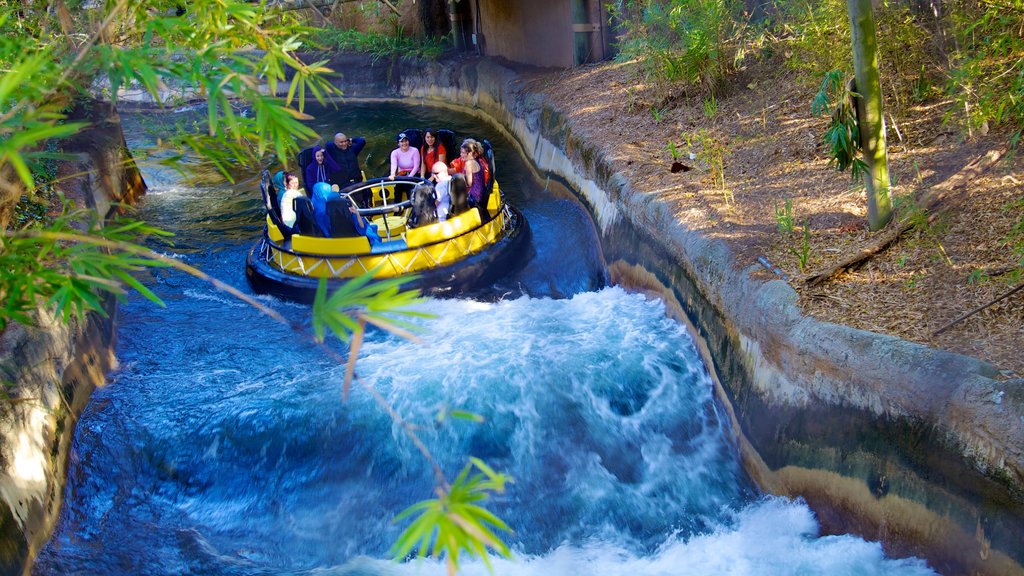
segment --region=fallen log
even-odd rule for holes
[[[824,271],[806,277],[805,282],[811,286],[816,286],[845,271],[857,268],[870,258],[886,249],[907,231],[913,227],[913,219],[903,219],[882,230],[882,235],[874,239],[870,243],[853,254],[844,257],[827,267]],[[933,211],[950,193],[958,191],[997,163],[1004,153],[998,150],[991,150],[975,158],[962,169],[944,181],[926,190],[914,202],[925,211]],[[935,217],[930,215],[929,222]]]

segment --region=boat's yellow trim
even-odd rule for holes
[[[296,234],[292,236],[292,249],[297,252],[322,255],[348,255],[365,254],[370,252],[370,243],[366,236],[339,238],[333,238],[313,237]]]
[[[453,238],[481,225],[481,218],[477,209],[472,209],[443,221],[416,228],[410,229],[405,232],[405,238],[407,245],[411,248],[439,242],[447,238]]]
[[[279,229],[273,222],[268,214],[266,218],[266,223],[268,236],[270,240],[276,243],[280,243],[284,240],[284,236]]]
[[[368,254],[368,246],[363,254],[350,256],[330,254],[294,254],[283,250],[273,244],[268,245],[267,258],[271,265],[287,273],[314,278],[333,278],[346,279],[359,276],[381,265],[375,274],[375,278],[388,278],[444,266],[453,263],[488,247],[503,236],[507,214],[503,212],[485,224],[480,225],[479,211],[472,210],[463,215],[474,214],[477,227],[457,236],[431,244],[422,245],[398,251],[379,254]],[[336,243],[341,239],[305,238],[311,240]],[[299,252],[294,243],[297,236],[293,236],[293,250]],[[474,216],[468,216],[467,220],[473,222]],[[312,251],[306,243],[306,250]]]
[[[492,215],[496,214],[500,207],[500,191],[496,181],[492,183],[492,191],[489,197],[487,208],[488,212]]]

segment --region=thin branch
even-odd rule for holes
[[[1016,287],[994,299],[964,314],[945,325],[931,334],[932,337],[937,336],[963,320],[1001,301],[1024,289],[1024,282],[1016,286]]]

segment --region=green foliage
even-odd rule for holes
[[[956,37],[956,49],[951,56],[954,65],[946,89],[957,105],[947,116],[947,120],[954,120],[956,111],[963,113],[960,117],[968,129],[985,129],[991,126],[1006,126],[1012,128],[1011,145],[1016,147],[1024,130],[1024,26],[1024,0],[1008,0],[1004,2],[967,2],[963,10],[953,11],[951,31]]]
[[[286,12],[235,0],[194,0],[183,15],[176,15],[177,3],[169,0],[140,3],[108,3],[107,7],[83,10],[81,26],[86,29],[98,20],[111,22],[105,32],[74,45],[59,41],[65,33],[50,19],[27,20],[22,16],[35,10],[0,6],[0,24],[17,21],[16,33],[0,38],[0,61],[7,71],[0,79],[0,161],[0,169],[13,169],[28,189],[35,187],[29,164],[44,142],[68,138],[85,124],[64,122],[66,107],[75,94],[88,94],[96,86],[106,86],[105,92],[116,97],[122,88],[140,88],[161,103],[177,90],[193,94],[207,102],[207,120],[164,141],[181,152],[196,151],[230,180],[235,166],[256,167],[271,152],[286,163],[298,149],[298,142],[316,136],[302,121],[305,98],[312,97],[324,102],[340,93],[328,80],[324,62],[305,63],[296,56],[307,31]],[[267,88],[275,95],[281,82],[290,82],[283,100],[264,95]]]
[[[722,192],[723,198],[728,205],[733,199],[732,193],[726,186],[724,170],[724,165],[727,149],[724,143],[713,137],[707,129],[702,129],[692,134],[685,133],[681,135],[690,149],[697,148],[696,159],[707,165],[714,185]]]
[[[1016,260],[1015,267],[1007,276],[1009,282],[1015,284],[1024,278],[1024,216],[1022,216],[1018,222],[1012,227],[1007,235],[1002,241],[1007,246],[1011,249],[1013,256]],[[1024,200],[1020,200],[1008,204],[1003,210],[1014,210],[1019,211],[1024,208]]]
[[[675,162],[679,161],[681,154],[681,152],[673,141],[669,141],[666,146],[666,150],[670,153],[673,160]]]
[[[811,234],[809,224],[806,220],[803,227],[803,232],[802,240],[798,248],[789,247],[789,251],[797,257],[798,265],[800,272],[804,273],[808,267],[810,254],[810,242]]]
[[[708,98],[703,99],[703,108],[704,116],[709,120],[713,120],[717,116],[718,108],[717,100],[715,98],[714,93]]]
[[[807,78],[816,78],[829,70],[852,68],[851,40],[846,0],[787,0],[778,3],[780,14],[780,20],[777,26],[777,33],[786,39],[785,46],[791,56],[786,61],[788,66],[804,73]]]
[[[969,274],[968,279],[968,284],[983,284],[988,283],[991,279],[985,272],[983,269],[975,269]]]
[[[438,498],[421,501],[409,507],[395,518],[395,523],[412,517],[412,520],[392,547],[390,553],[395,560],[402,560],[415,550],[416,557],[432,556],[439,559],[444,557],[450,575],[458,570],[460,558],[463,554],[480,557],[493,573],[487,552],[488,547],[507,558],[511,558],[511,552],[505,543],[494,533],[495,529],[507,532],[512,531],[505,523],[477,503],[484,501],[493,493],[503,493],[506,484],[512,481],[508,476],[494,471],[478,458],[470,458],[470,463],[465,466],[453,484],[446,489],[440,489]]]
[[[92,211],[68,209],[46,226],[35,224],[0,238],[0,294],[4,301],[4,308],[0,309],[0,330],[12,321],[27,324],[34,324],[33,314],[40,302],[66,321],[73,316],[81,320],[88,311],[106,316],[102,296],[108,294],[123,300],[130,287],[155,303],[162,304],[158,298],[132,275],[146,267],[167,265],[129,252],[108,249],[110,244],[127,243],[136,244],[150,237],[165,237],[169,234],[137,220],[123,218],[113,220],[104,227]],[[92,237],[93,242],[67,241],[67,235]]]
[[[665,2],[650,0],[624,0],[609,5],[610,18],[623,22],[623,35],[620,51],[621,58],[639,58],[648,75],[660,81],[673,82],[683,81],[700,86],[712,93],[720,89],[722,81],[742,57],[743,52],[740,41],[745,22],[741,14],[742,4],[731,0],[672,0]]]
[[[782,206],[780,207],[777,198],[774,203],[774,210],[776,223],[778,232],[784,237],[790,235],[794,230],[794,221],[792,207],[792,198],[786,197]]]
[[[317,341],[323,342],[328,330],[341,340],[347,342],[351,334],[363,330],[353,317],[354,310],[362,310],[367,321],[381,325],[400,327],[407,330],[417,330],[416,326],[394,316],[427,317],[432,315],[409,308],[424,301],[417,290],[400,291],[401,285],[415,279],[415,277],[394,278],[371,282],[376,269],[349,281],[328,296],[326,279],[321,281],[314,299],[313,312],[313,327]]]
[[[933,94],[934,83],[941,77],[938,70],[943,63],[932,38],[935,30],[927,30],[935,25],[911,12],[907,5],[900,3],[889,3],[875,12],[879,53],[879,70],[883,79],[888,79],[884,86],[895,111],[902,112],[910,101],[919,102]],[[787,66],[799,72],[801,77],[810,84],[830,70],[844,70],[852,68],[851,38],[847,2],[843,0],[777,0],[776,5],[780,13],[778,22],[774,26],[774,33],[783,38],[790,57],[786,59]]]
[[[663,120],[665,111],[664,109],[657,108],[652,106],[650,110],[652,117],[656,123],[660,123]]]
[[[849,91],[848,84],[843,78],[841,71],[835,70],[826,74],[812,102],[812,112],[815,116],[831,111],[830,123],[823,136],[823,141],[831,163],[839,173],[852,167],[851,175],[854,181],[859,181],[867,171],[867,165],[860,157],[862,153],[860,146],[859,126],[854,106],[854,99],[858,94]]]
[[[389,34],[370,32],[360,32],[352,29],[330,28],[319,29],[312,36],[312,41],[320,47],[344,52],[356,52],[369,54],[376,60],[394,57],[411,57],[433,61],[439,59],[449,48],[449,38],[415,38],[406,35],[399,25],[396,30]]]

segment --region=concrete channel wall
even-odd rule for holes
[[[369,63],[361,58],[338,55],[330,65],[342,75],[338,83],[348,99],[387,99],[467,110],[515,140],[541,177],[554,177],[566,183],[588,207],[598,228],[610,275],[616,283],[663,298],[675,317],[690,326],[717,383],[719,398],[732,418],[745,468],[766,492],[805,499],[816,513],[824,533],[853,532],[884,543],[888,554],[923,556],[943,574],[1024,574],[1024,381],[999,381],[997,368],[975,359],[889,337],[801,316],[795,292],[786,282],[754,280],[750,265],[738,263],[726,245],[688,229],[659,195],[638,191],[606,162],[601,147],[575,131],[567,116],[542,97],[524,90],[516,72],[485,59],[438,63],[399,61]]]

